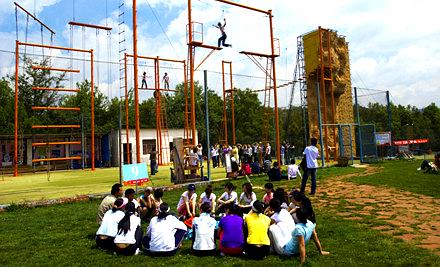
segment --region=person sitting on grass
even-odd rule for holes
[[[186,191],[181,195],[179,202],[177,206],[178,215],[186,219],[193,217],[195,217],[196,207],[197,194],[195,192],[196,188],[194,184],[189,184]]]
[[[296,179],[298,175],[301,179],[302,178],[301,171],[300,173],[299,166],[295,164],[297,163],[293,157],[290,161],[290,165],[289,163],[287,170],[288,180],[295,179]]]
[[[232,183],[229,182],[225,184],[224,189],[224,193],[219,197],[217,201],[218,207],[217,212],[220,213],[224,213],[228,204],[238,204],[237,195],[238,194],[234,191],[235,187]]]
[[[151,219],[149,226],[148,226],[146,234],[142,241],[142,243],[147,253],[153,256],[171,256],[175,255],[180,247],[185,235],[187,231],[187,226],[173,215],[169,213],[169,205],[164,202],[159,206],[159,214]]]
[[[278,162],[275,161],[273,164],[273,167],[267,172],[269,179],[269,181],[280,181],[281,179],[281,173]]]
[[[248,182],[246,183],[244,183],[242,187],[243,191],[240,196],[239,199],[239,205],[242,214],[246,214],[249,213],[252,207],[251,204],[253,201],[257,200],[256,194],[253,191],[252,185]]]
[[[123,209],[127,203],[127,199],[119,198],[114,202],[113,208],[107,211],[104,215],[100,226],[96,234],[95,240],[98,247],[103,248],[101,249],[109,250],[113,249],[114,245],[114,239],[117,234],[118,230],[118,224],[121,219],[125,216]]]
[[[266,183],[264,186],[265,193],[263,197],[262,201],[266,207],[269,205],[269,201],[273,198],[274,191],[274,187],[272,183]]]
[[[212,191],[212,185],[207,185],[207,186],[204,192],[200,195],[199,204],[199,209],[200,209],[202,204],[206,203],[210,204],[211,208],[211,213],[215,214],[216,204],[216,196]]]
[[[285,188],[277,188],[273,194],[273,198],[270,200],[275,199],[277,199],[280,203],[280,207],[283,209],[288,209],[288,198],[287,194],[284,189]],[[272,216],[274,214],[274,210],[271,208],[270,207],[270,201],[269,204],[266,209],[264,213],[264,214],[268,216]]]
[[[247,237],[246,241],[245,250],[246,255],[252,259],[262,259],[268,255],[270,251],[270,240],[268,234],[269,227],[271,222],[270,218],[263,214],[264,208],[263,203],[257,200],[252,203],[252,209],[245,217],[245,232],[247,232]]]
[[[295,229],[291,232],[291,238],[283,248],[283,252],[282,255],[291,256],[295,256],[299,255],[301,264],[305,263],[306,255],[306,246],[310,239],[314,239],[313,240],[318,250],[321,255],[327,255],[331,253],[323,250],[315,228],[317,226],[309,220],[307,220],[308,212],[303,207],[297,210],[296,214],[299,222],[295,225]]]
[[[136,193],[134,189],[130,188],[125,191],[125,198],[129,201],[127,202],[131,202],[135,205],[136,213],[138,214],[137,212],[141,210],[139,202],[135,199],[135,193]]]
[[[315,215],[310,199],[298,190],[293,190],[290,196],[292,200],[292,201],[289,205],[288,211],[292,216],[295,222],[296,223],[300,222],[299,221],[295,212],[301,208],[303,208],[307,213],[307,219],[316,224],[316,219]]]
[[[244,247],[243,219],[240,215],[240,210],[238,206],[233,204],[227,204],[226,207],[226,216],[221,218],[218,226],[219,246],[220,254],[223,255],[236,256],[242,254]]]
[[[273,212],[273,215],[270,217],[272,225],[269,228],[269,236],[271,241],[271,245],[274,251],[278,254],[282,255],[284,251],[283,252],[283,247],[290,241],[291,234],[295,227],[295,223],[292,217],[289,212],[285,209],[281,207],[281,203],[277,198],[273,198],[269,204],[270,208]]]
[[[135,215],[136,210],[134,202],[128,202],[125,207],[126,212],[123,218],[119,221],[116,235],[114,241],[115,246],[114,246],[116,254],[125,255],[137,255],[141,246],[142,236],[141,221],[139,217]]]
[[[114,203],[116,199],[123,196],[123,188],[122,184],[118,183],[117,183],[112,186],[111,190],[111,194],[105,197],[102,201],[98,208],[97,221],[98,225],[100,225],[104,215],[107,211],[113,208]]]
[[[197,256],[207,256],[214,255],[216,250],[215,233],[216,228],[217,224],[216,220],[210,215],[211,211],[211,203],[205,201],[200,208],[201,212],[199,217],[194,218],[192,226],[193,231],[192,250],[193,254]]]
[[[149,187],[146,187],[143,194],[139,196],[137,200],[140,206],[140,215],[141,219],[148,221],[153,215],[152,216],[153,210],[153,198],[152,191],[153,193],[153,188],[148,186]]]
[[[252,174],[260,174],[260,165],[258,159],[258,157],[255,157],[254,162],[253,162],[251,167],[252,171]]]

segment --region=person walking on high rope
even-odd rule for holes
[[[222,35],[218,40],[218,46],[219,48],[222,44],[225,47],[232,47],[232,45],[230,44],[226,44],[225,41],[227,37],[227,36],[224,29],[225,29],[226,24],[226,20],[224,17],[224,23],[222,26],[221,22],[218,22],[218,24],[213,26],[219,29]]]

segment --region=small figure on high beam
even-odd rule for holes
[[[145,85],[145,88],[147,88],[148,88],[146,80],[147,76],[145,71],[144,73],[143,71],[142,80],[141,88],[144,88],[143,86]]]
[[[167,73],[164,73],[164,75],[162,79],[162,81],[164,84],[164,89],[168,89],[169,91],[169,77]]]
[[[224,29],[226,25],[226,20],[224,17],[224,23],[222,26],[221,22],[218,22],[218,24],[213,26],[217,28],[221,31],[222,36],[218,39],[218,46],[219,48],[222,44],[225,47],[232,47],[232,45],[230,44],[226,44],[225,41],[227,37],[227,36]]]

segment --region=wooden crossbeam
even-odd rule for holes
[[[36,159],[33,159],[32,161],[33,163],[42,162],[57,161],[74,160],[81,160],[81,157],[79,156],[75,156],[73,157],[69,157],[53,158]]]
[[[76,69],[69,69],[59,68],[55,68],[46,66],[42,66],[34,65],[30,67],[33,69],[41,70],[58,71],[65,72],[80,73],[80,70]]]
[[[79,111],[82,110],[78,107],[53,107],[47,106],[49,107],[39,106],[34,106],[33,105],[32,110],[53,110],[70,111]]]
[[[32,87],[32,90],[40,90],[55,91],[72,92],[79,92],[80,90],[81,89],[73,88],[58,88],[42,87]]]
[[[59,142],[42,142],[32,143],[32,146],[43,146],[60,145],[79,145],[82,143],[79,141],[61,141]]]
[[[58,128],[80,128],[80,125],[32,125],[32,129],[41,129]]]

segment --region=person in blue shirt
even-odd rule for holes
[[[299,255],[301,263],[302,265],[305,261],[306,255],[306,246],[310,239],[314,239],[313,240],[318,250],[321,255],[327,255],[331,253],[323,250],[315,228],[316,225],[307,219],[308,212],[302,208],[296,211],[296,215],[299,221],[295,226],[295,228],[292,232],[292,237],[288,243],[283,247],[284,255],[288,256]]]

